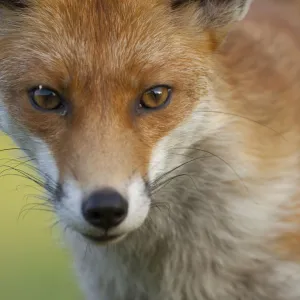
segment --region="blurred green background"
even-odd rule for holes
[[[78,291],[75,276],[72,269],[71,258],[69,254],[62,246],[59,242],[57,228],[51,228],[54,219],[50,212],[37,211],[33,210],[27,211],[25,210],[33,207],[33,203],[39,202],[36,198],[30,195],[42,195],[37,186],[28,180],[19,176],[14,172],[5,167],[5,165],[20,167],[16,161],[11,159],[19,157],[22,153],[15,151],[1,151],[1,149],[7,149],[15,146],[2,132],[0,135],[0,185],[1,190],[0,229],[0,299],[3,300],[73,300],[82,299],[82,294]]]

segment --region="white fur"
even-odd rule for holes
[[[149,208],[150,201],[145,192],[145,188],[144,183],[140,176],[135,176],[128,182],[123,182],[116,186],[109,186],[112,188],[123,194],[128,202],[128,213],[126,219],[117,227],[108,232],[111,234],[116,235],[126,234],[139,227],[143,223],[147,216]],[[82,215],[81,209],[84,198],[94,191],[89,188],[87,189],[80,186],[78,182],[70,177],[65,179],[63,186],[63,193],[64,195],[61,200],[61,204],[58,213],[63,223],[71,229],[78,230],[79,232],[93,234],[97,236],[103,234],[102,231],[91,226],[85,221]],[[101,186],[101,182],[92,183],[93,186]]]
[[[124,222],[120,225],[120,229],[113,229],[112,233],[120,231],[125,232],[130,232],[135,229],[141,226],[145,220],[148,214],[150,204],[150,200],[146,193],[145,186],[143,181],[140,176],[135,176],[130,181],[127,188],[126,195],[126,199],[128,199],[129,208],[128,210],[128,214]]]
[[[9,131],[11,122],[9,113],[8,112],[5,105],[4,106],[3,101],[4,97],[0,90],[0,127],[3,132],[8,133]]]
[[[48,175],[51,179],[52,181],[57,182],[59,177],[59,172],[57,167],[56,162],[51,151],[48,146],[45,142],[38,138],[34,137],[33,139],[32,137],[32,141],[35,145],[35,157],[37,161],[37,163],[40,169],[43,173]]]

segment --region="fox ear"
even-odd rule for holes
[[[234,22],[238,21],[244,18],[248,11],[252,0],[171,0],[171,3],[173,10],[193,9],[199,16],[198,20],[202,26],[209,27],[222,27]]]
[[[19,9],[26,8],[27,6],[27,1],[25,0],[0,0],[0,8],[2,7],[6,7],[10,9]]]

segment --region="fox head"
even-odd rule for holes
[[[175,149],[192,147],[194,143],[209,138],[223,123],[199,112],[216,108],[219,104],[215,99],[212,79],[214,71],[214,54],[233,23],[243,18],[249,8],[250,0],[130,0],[126,1],[110,0],[37,0],[10,1],[1,0],[0,5],[0,78],[1,126],[34,161],[51,190],[51,200],[62,222],[75,231],[98,241],[106,241],[116,238],[122,238],[141,226],[151,214],[153,191],[168,181],[165,176],[170,169],[178,167],[186,158],[183,154],[175,153]]]

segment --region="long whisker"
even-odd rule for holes
[[[248,192],[248,188],[244,182],[241,177],[230,164],[221,157],[209,151],[193,147],[181,147],[179,148],[174,148],[177,149],[181,149],[194,150],[203,152],[208,154],[214,157],[215,157],[224,163],[236,176],[243,185],[246,191]]]
[[[55,187],[53,187],[48,184],[46,185],[44,181],[29,173],[20,169],[10,166],[4,165],[4,167],[6,167],[11,170],[15,171],[21,175],[25,178],[30,180],[35,183],[39,186],[44,187],[42,188],[47,188],[48,192],[55,194],[56,189],[57,185],[57,183]],[[9,175],[14,175],[13,173]],[[2,176],[4,175],[0,176],[0,177],[4,177]],[[3,173],[2,171],[0,174]],[[17,177],[17,174],[14,174],[16,175]]]
[[[19,162],[14,166],[10,166],[6,164],[5,164],[0,167],[4,167],[7,168],[3,170],[0,172],[0,176],[1,175],[7,171],[13,168],[17,168],[21,166],[22,165],[26,164],[31,161],[33,160],[30,159],[28,160],[23,162]],[[9,164],[9,161],[8,162]]]
[[[13,148],[6,148],[0,149],[0,152],[11,151],[26,151],[28,150],[16,147],[11,147]]]
[[[23,215],[23,219],[25,218],[30,211],[38,211],[49,212],[53,213],[54,212],[53,208],[43,204],[44,203],[29,203],[31,204],[26,204],[21,210],[18,216],[18,221]]]
[[[21,162],[20,165],[26,165],[26,167],[34,171],[38,174],[45,178],[50,182],[53,184],[57,184],[56,183],[48,174],[44,173],[37,167],[31,163],[37,160],[35,158],[31,158],[26,161]],[[25,152],[25,153],[30,150],[27,149],[25,148],[11,147],[13,148],[8,148],[0,149],[0,152],[11,151],[18,151]],[[25,155],[27,156],[23,156],[17,159],[15,158],[10,158],[6,164],[6,165],[12,161],[18,161],[18,159],[23,159],[27,158],[29,156]],[[4,158],[4,160],[8,160],[6,159]],[[19,166],[14,166],[16,167],[20,166],[18,165]]]
[[[152,196],[155,193],[159,192],[162,188],[166,187],[169,183],[175,179],[182,177],[188,177],[193,183],[196,189],[197,189],[197,186],[194,180],[191,175],[187,174],[178,174],[176,175],[171,177],[162,182],[151,191]]]
[[[168,171],[164,173],[155,180],[151,185],[151,186],[155,186],[155,184],[168,175],[179,169],[184,166],[192,162],[196,161],[200,159],[207,158],[207,155],[206,157],[204,156],[198,156],[198,157],[191,159],[179,165]]]
[[[248,117],[239,115],[237,114],[224,112],[220,111],[202,110],[198,112],[210,113],[221,114],[222,114],[234,117],[241,118],[248,121],[260,126],[261,126],[269,130],[278,135],[285,140],[287,139],[279,132],[270,127],[259,122]]]

